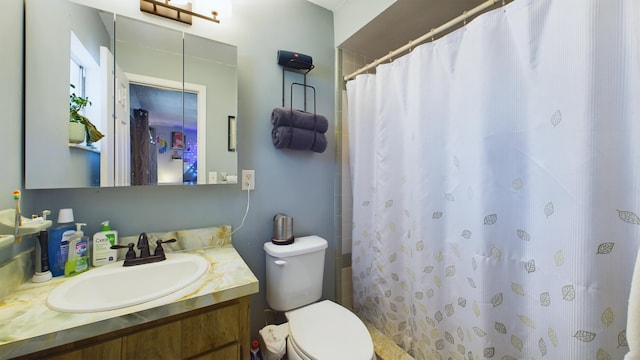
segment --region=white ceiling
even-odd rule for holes
[[[352,51],[360,55],[365,55],[369,62],[377,59],[427,33],[432,29],[444,24],[454,18],[486,1],[487,0],[398,0],[338,47]],[[342,3],[340,0],[308,0],[314,2]],[[502,2],[497,2],[496,8],[500,6]],[[505,3],[511,2],[513,0],[506,0]]]
[[[345,0],[308,0],[308,1],[328,9],[332,11],[336,10]]]
[[[149,85],[130,83],[130,99],[132,106],[138,107],[149,111],[149,125],[169,128],[174,127],[183,127],[187,129],[197,129],[197,95],[189,92],[184,92],[184,98],[181,91],[154,87]]]

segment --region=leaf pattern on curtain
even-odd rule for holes
[[[640,231],[640,187],[640,123],[634,114],[640,114],[637,34],[632,33],[640,12],[632,0],[612,0],[603,14],[597,0],[516,0],[505,7],[483,15],[459,30],[433,42],[419,46],[408,55],[378,67],[375,75],[362,75],[347,83],[353,205],[353,309],[417,359],[620,359],[629,350],[626,335],[627,300]]]

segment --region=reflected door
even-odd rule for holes
[[[131,185],[131,176],[132,172],[131,165],[131,155],[130,130],[131,126],[129,98],[129,80],[121,68],[116,63],[116,73],[115,84],[116,88],[115,115],[115,133],[116,137],[115,158],[115,162],[114,166],[115,172],[116,186],[127,186]]]

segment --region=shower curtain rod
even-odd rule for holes
[[[356,75],[363,73],[392,58],[397,55],[401,54],[420,44],[426,40],[471,17],[489,8],[501,0],[488,0],[483,3],[470,10],[464,12],[457,17],[438,27],[433,29],[420,37],[411,41],[405,45],[368,64],[356,71],[344,77],[344,81],[348,81],[354,79]],[[502,1],[504,6],[505,1],[503,0]]]

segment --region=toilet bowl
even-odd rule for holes
[[[372,339],[365,325],[354,313],[338,304],[328,300],[317,302],[321,298],[324,266],[324,255],[328,245],[326,240],[316,236],[297,237],[292,244],[280,245],[268,242],[263,245],[266,255],[266,276],[267,302],[273,310],[284,312],[288,322],[289,334],[287,341],[287,359],[292,360],[370,360],[375,359]]]
[[[325,300],[285,313],[289,326],[290,333],[287,342],[287,354],[289,360],[323,360],[327,359],[370,360],[375,359],[372,340],[367,329],[360,319],[347,309],[331,301]]]

